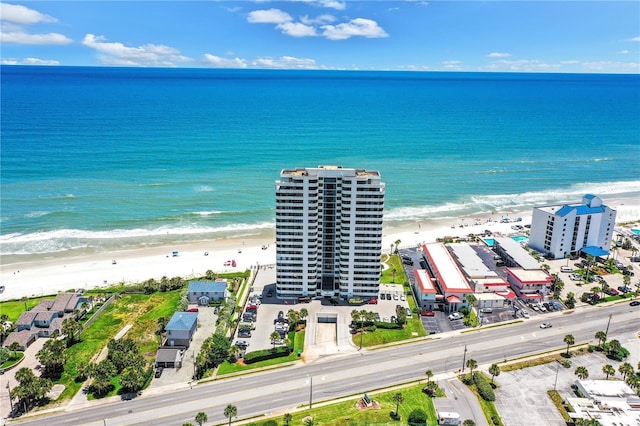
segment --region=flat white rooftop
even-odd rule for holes
[[[537,260],[532,257],[519,243],[508,237],[495,237],[495,244],[498,244],[518,265],[524,269],[539,269],[540,267]]]
[[[447,245],[457,259],[467,276],[474,278],[498,277],[497,273],[489,268],[487,266],[470,245],[466,243],[454,243]]]
[[[423,293],[437,293],[432,281],[432,277],[429,275],[428,271],[421,269],[417,269],[413,271],[417,281],[420,288]]]
[[[423,246],[425,253],[430,260],[431,265],[438,276],[436,277],[445,292],[460,293],[473,293],[473,291],[454,259],[444,244],[440,243],[430,243]]]
[[[541,269],[533,270],[528,270],[520,268],[508,268],[507,271],[509,272],[521,282],[524,284],[545,284],[550,283],[551,279],[547,273]]]

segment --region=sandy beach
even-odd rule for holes
[[[159,279],[164,276],[189,278],[202,277],[208,269],[218,273],[244,270],[261,265],[274,265],[276,260],[275,251],[275,229],[253,237],[242,237],[131,250],[72,257],[66,256],[6,264],[1,264],[0,279],[6,290],[0,295],[0,300],[9,300],[24,297],[47,295],[78,288],[90,289],[104,287],[122,282],[127,284],[141,282],[150,278]],[[500,223],[503,217],[523,219],[518,224],[530,224],[531,214],[531,210],[525,212],[512,211],[450,219],[414,222],[398,222],[384,227],[382,251],[387,253],[396,241],[400,240],[399,248],[414,247],[447,236],[460,237],[481,233],[485,230],[509,236],[516,233],[511,227],[514,223]],[[604,199],[606,204],[617,210],[617,224],[640,220],[640,199],[636,198]],[[231,263],[235,261],[235,268]]]

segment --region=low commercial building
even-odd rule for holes
[[[583,398],[567,397],[567,401],[575,411],[568,414],[573,419],[595,420],[603,426],[637,425],[640,418],[640,399],[636,394],[625,382],[616,380],[577,380],[575,384],[578,392]]]
[[[415,294],[417,299],[417,304],[423,309],[428,310],[432,310],[436,308],[436,300],[438,293],[435,286],[434,279],[427,270],[421,269],[414,270],[415,281],[413,285]]]
[[[453,244],[448,244],[447,246],[471,284],[475,294],[488,292],[505,294],[509,293],[509,283],[502,278],[492,269],[488,267],[472,246],[467,243],[457,243]]]
[[[423,257],[427,265],[428,270],[440,292],[443,297],[441,301],[437,298],[437,305],[443,310],[447,312],[456,312],[463,306],[467,305],[466,295],[473,294],[473,290],[469,282],[457,264],[455,259],[443,243],[430,243],[423,245]]]
[[[528,300],[535,301],[539,301],[545,298],[550,292],[553,279],[547,272],[541,269],[506,268],[507,279],[511,287],[515,292],[518,297]]]
[[[519,267],[526,270],[531,270],[540,269],[539,262],[528,253],[521,245],[521,244],[508,237],[495,237],[494,240],[495,240],[493,248],[495,252],[499,255],[507,267]]]

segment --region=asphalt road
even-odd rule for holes
[[[433,339],[350,355],[329,357],[310,364],[262,372],[187,388],[149,391],[134,400],[111,403],[98,402],[82,408],[76,407],[71,411],[14,421],[25,425],[131,425],[135,424],[156,425],[179,425],[192,420],[196,413],[202,410],[208,414],[209,422],[225,422],[223,411],[227,404],[235,405],[241,418],[281,413],[309,403],[311,397],[314,405],[320,401],[361,393],[417,379],[424,379],[424,371],[429,368],[437,375],[462,369],[463,359],[474,358],[480,366],[537,353],[552,349],[566,347],[562,340],[566,334],[573,334],[577,343],[593,341],[595,332],[606,329],[609,315],[613,314],[609,328],[609,336],[624,342],[640,330],[639,309],[625,303],[616,305],[566,313],[561,312],[511,325],[450,335],[434,335]],[[540,329],[539,324],[544,321],[553,322],[553,328]]]

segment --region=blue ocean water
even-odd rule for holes
[[[274,226],[274,182],[283,168],[329,164],[379,170],[386,184],[385,222],[389,223],[458,216],[509,209],[522,209],[553,202],[578,201],[586,191],[605,197],[640,192],[640,75],[531,74],[165,69],[1,66],[1,174],[0,253],[16,255],[77,250],[93,251],[252,234]]]

